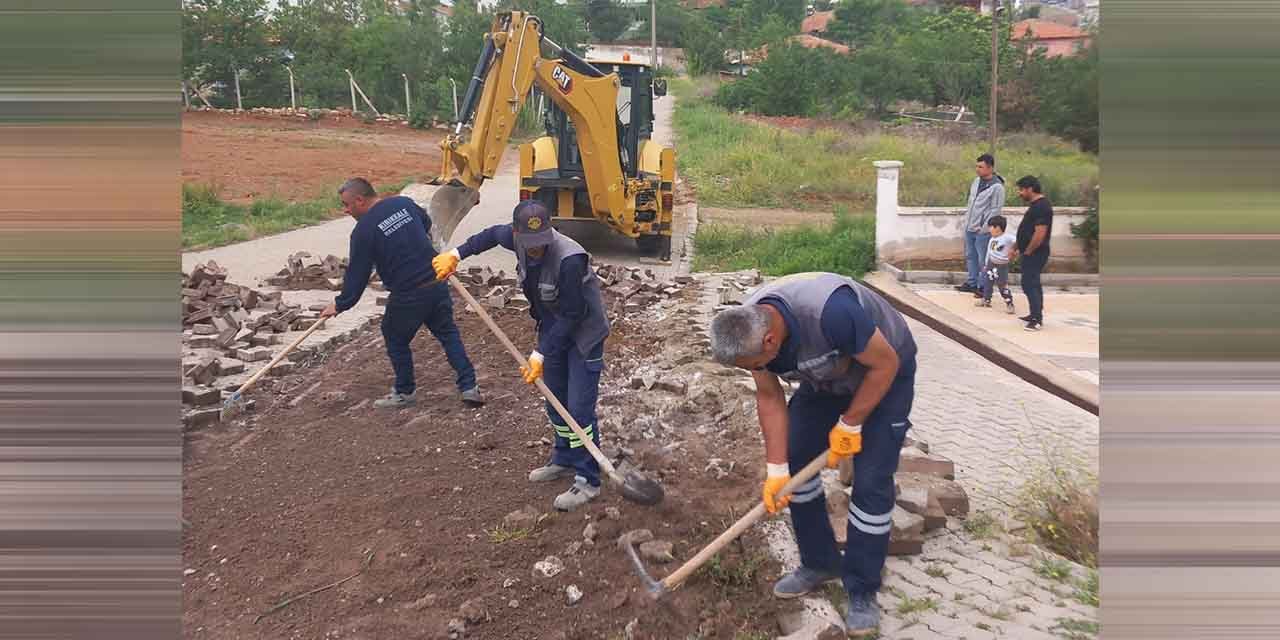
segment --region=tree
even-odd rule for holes
[[[632,11],[612,0],[588,0],[586,7],[586,19],[591,34],[597,42],[614,42],[630,27],[634,19],[634,15]]]
[[[890,108],[895,102],[919,98],[925,93],[925,83],[915,64],[910,60],[904,52],[894,45],[871,45],[857,52],[857,88],[859,93],[869,105],[874,115],[881,116],[889,112]]]
[[[200,91],[216,83],[222,83],[221,93],[225,99],[234,100],[234,85],[236,74],[243,70],[252,74],[262,72],[267,65],[273,64],[265,26],[266,8],[265,0],[188,0],[184,3],[182,19],[183,53],[183,75]]]
[[[543,21],[545,37],[579,55],[584,55],[591,36],[586,27],[585,16],[579,4],[558,4],[556,0],[512,0],[510,8],[531,13]],[[479,52],[479,44],[474,51]]]
[[[701,15],[695,14],[682,25],[679,38],[679,44],[683,49],[688,70],[691,75],[702,75],[716,72],[723,67],[725,46],[720,35],[714,28],[712,24]]]
[[[777,46],[796,34],[796,27],[780,16],[776,15],[771,15],[759,26],[751,38],[752,46],[766,45]]]
[[[913,30],[915,21],[922,15],[922,11],[914,8],[901,0],[843,0],[837,7],[834,20],[828,25],[827,35],[831,38],[853,47],[860,47],[873,41],[886,39],[890,33],[897,31],[908,32]]]
[[[717,103],[729,109],[742,110],[773,116],[801,116],[834,115],[842,108],[856,101],[854,64],[851,57],[825,49],[809,49],[793,43],[770,48],[768,57],[750,74],[743,78],[721,86],[715,98]]]

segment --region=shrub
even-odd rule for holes
[[[759,268],[764,274],[779,276],[795,273],[815,271],[833,272],[859,278],[875,267],[875,223],[873,217],[865,215],[855,216],[838,208],[830,227],[808,226],[764,230],[727,225],[703,225],[695,237],[695,268],[699,270],[732,270]]]

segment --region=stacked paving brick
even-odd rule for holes
[[[759,271],[754,269],[727,275],[723,278],[722,283],[718,290],[719,296],[719,305],[715,308],[717,312],[731,306],[740,305],[750,292],[763,283],[763,279]]]
[[[343,280],[349,263],[348,259],[330,255],[321,258],[308,252],[303,251],[292,254],[288,257],[286,267],[267,279],[266,284],[285,290],[319,290],[340,291],[343,285]],[[376,273],[371,280],[370,287],[376,290],[384,290]]]
[[[929,453],[928,445],[908,437],[904,443],[895,477],[896,504],[892,513],[889,555],[916,555],[922,552],[925,533],[946,527],[948,516],[967,517],[969,510],[969,500],[965,491],[955,480],[955,470],[953,461],[938,455]],[[828,487],[828,509],[838,546],[843,548],[846,542],[849,496],[848,489]],[[840,485],[847,487],[853,484],[853,460],[845,460],[839,468]]]
[[[299,306],[284,303],[279,292],[263,292],[228,282],[226,269],[211,261],[194,268],[190,275],[183,274],[182,288],[184,357],[182,367],[184,404],[196,409],[221,404],[221,391],[213,385],[219,377],[244,373],[247,363],[272,360],[274,353],[272,347],[281,343],[281,333],[306,329],[318,320],[318,310],[303,311]],[[187,417],[187,423],[211,421],[210,412],[217,414],[215,409],[205,409]],[[294,365],[283,361],[268,373],[274,375],[289,373]]]

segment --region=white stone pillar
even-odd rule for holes
[[[877,169],[876,194],[876,232],[877,262],[884,262],[893,260],[892,247],[899,240],[900,230],[898,222],[899,207],[898,200],[898,179],[903,162],[894,160],[883,160],[872,162]]]

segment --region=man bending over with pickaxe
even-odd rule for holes
[[[758,288],[743,305],[720,312],[711,324],[712,353],[718,362],[751,370],[755,383],[758,413],[765,444],[767,475],[763,488],[763,502],[771,514],[789,505],[803,566],[779,579],[773,592],[779,598],[798,598],[833,580],[842,579],[850,601],[845,621],[849,637],[865,637],[878,632],[880,613],[876,600],[887,551],[895,496],[894,478],[913,400],[917,348],[904,318],[881,297],[856,280],[829,273],[804,273],[784,277]],[[791,476],[829,447],[828,467],[836,467],[843,457],[854,456],[854,481],[849,511],[844,559],[836,548],[820,475],[796,488],[790,496],[776,496]],[[779,378],[801,383],[788,405]]]

